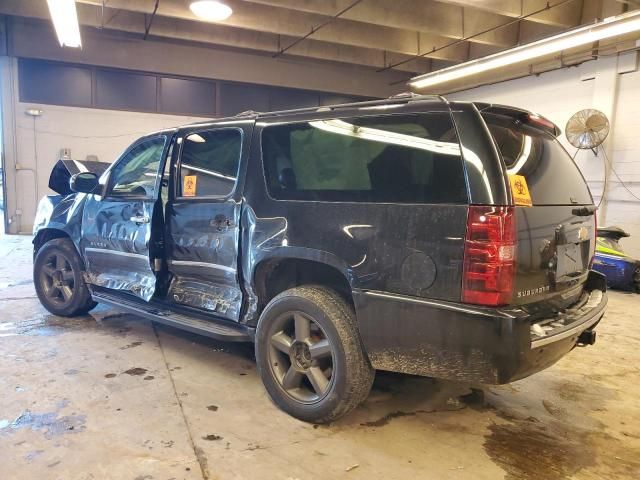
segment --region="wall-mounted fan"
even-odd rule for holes
[[[596,156],[597,154],[597,149],[604,141],[608,135],[610,130],[610,124],[605,114],[595,109],[584,109],[574,114],[568,121],[565,128],[565,135],[570,144],[579,149],[591,149]]]
[[[608,135],[610,130],[610,124],[605,114],[598,110],[594,109],[585,109],[579,111],[572,116],[568,121],[565,128],[565,135],[569,143],[578,149],[573,156],[574,160],[580,150],[591,150],[595,156],[598,156],[598,149],[602,148],[604,169],[604,179],[603,188],[598,205],[599,208],[607,194],[609,183],[609,172],[612,168],[608,161],[605,149],[601,146]]]
[[[640,201],[640,197],[631,190],[617,173],[612,164],[607,157],[606,150],[601,145],[607,137],[610,131],[610,124],[605,114],[595,109],[584,109],[574,114],[568,121],[565,128],[565,135],[570,144],[578,149],[574,158],[580,150],[591,150],[597,157],[599,148],[603,154],[604,159],[604,183],[602,193],[598,207],[606,197],[609,186],[609,172],[613,173],[619,183],[631,196]],[[601,217],[604,223],[604,216],[605,212],[602,212]]]

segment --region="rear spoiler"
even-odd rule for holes
[[[555,137],[557,137],[562,133],[559,127],[548,119],[540,115],[521,109],[514,107],[478,102],[474,102],[474,104],[481,113],[486,113],[509,117],[513,118],[523,123],[551,134]]]
[[[95,161],[62,160],[61,158],[54,166],[51,172],[48,185],[50,189],[61,195],[68,195],[73,193],[69,186],[69,180],[74,174],[82,172],[92,172],[100,176],[111,164]]]

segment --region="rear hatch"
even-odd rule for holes
[[[506,166],[512,189],[519,189],[520,195],[514,192],[517,232],[516,262],[517,268],[513,286],[513,304],[521,306],[531,313],[547,314],[551,311],[563,310],[584,299],[583,292],[595,248],[596,230],[595,208],[588,186],[575,163],[555,137],[560,132],[550,121],[519,110],[502,107],[488,106],[480,110]],[[531,201],[531,206],[517,205],[526,202],[526,197]]]

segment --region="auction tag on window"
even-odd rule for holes
[[[520,175],[509,175],[509,179],[511,187],[513,197],[516,205],[527,206],[532,206],[532,201],[526,180],[524,176]]]
[[[182,194],[186,197],[192,197],[196,196],[197,175],[186,175],[183,180],[183,190]]]

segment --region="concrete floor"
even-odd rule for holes
[[[331,426],[314,426],[300,422],[279,411],[269,400],[256,373],[251,345],[226,344],[160,326],[100,306],[86,318],[65,319],[49,315],[39,304],[32,285],[30,237],[0,237],[0,479],[302,479],[325,478],[544,479],[639,479],[640,471],[640,295],[612,292],[608,312],[598,331],[598,341],[594,347],[578,349],[549,370],[511,385],[486,388],[484,401],[460,401],[457,396],[468,390],[463,386],[398,375],[379,375],[370,398],[350,416]]]

